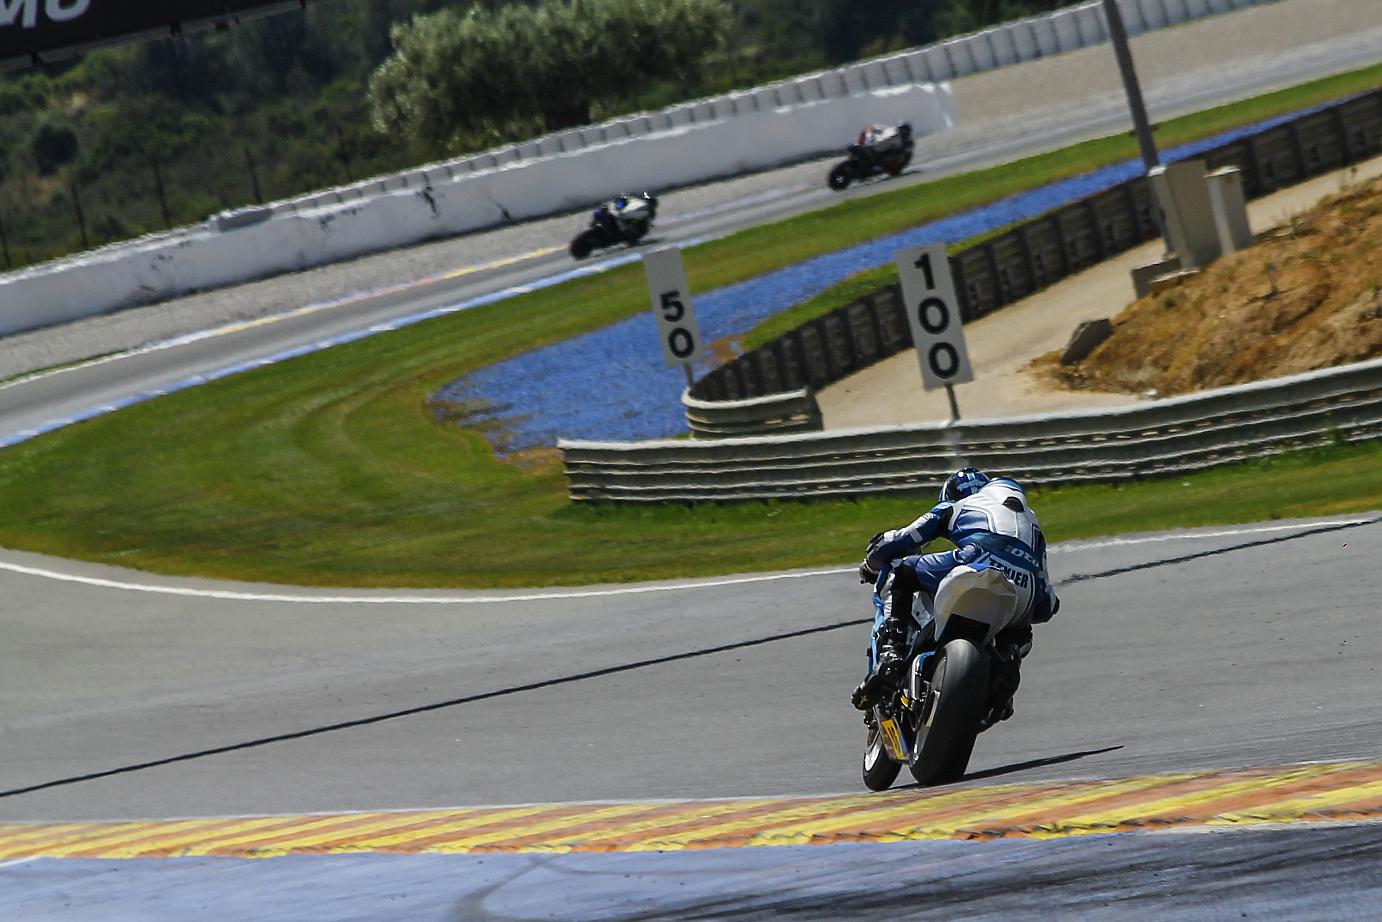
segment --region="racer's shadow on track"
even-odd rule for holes
[[[1090,756],[1112,752],[1124,748],[1123,743],[1098,749],[1081,751],[1015,763],[966,774],[962,780],[969,781],[1005,775],[1027,770],[1074,761]]]
[[[1124,748],[1123,743],[1098,749],[1080,751],[1009,764],[966,774],[955,783],[975,781],[1073,761],[1090,756],[1112,752]],[[906,787],[920,787],[914,784]]]

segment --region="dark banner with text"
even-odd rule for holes
[[[173,2],[131,2],[127,0],[0,0],[0,62],[10,67],[22,66],[36,60],[49,60],[82,48],[137,37],[152,38],[256,15],[300,8],[306,0],[177,0]]]

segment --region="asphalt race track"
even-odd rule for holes
[[[172,579],[0,550],[0,920],[525,920],[951,918],[1382,919],[1382,723],[1375,708],[1382,664],[1382,514],[1118,538],[1053,547],[1050,559],[1065,607],[1039,631],[1013,719],[981,737],[967,779],[954,787],[867,795],[858,778],[863,726],[846,699],[862,670],[869,609],[851,569],[539,592],[325,591]],[[249,317],[202,334],[0,387],[0,441],[217,370],[253,363],[569,272],[570,215],[472,238],[474,259],[402,286]],[[1122,129],[1126,119],[1118,93],[1092,86],[1062,113],[981,114],[925,146],[912,183]],[[1148,84],[1154,118],[1376,61],[1382,28],[1287,52],[1224,47],[1223,60]],[[684,243],[817,207],[828,200],[818,163],[668,195],[659,240]],[[765,817],[776,818],[778,837],[754,838]],[[1168,30],[1164,49],[1202,27]]]
[[[4,559],[3,668],[0,672],[0,822],[328,813],[533,803],[857,793],[862,724],[845,699],[861,668],[866,596],[847,571],[526,594],[323,593],[165,579],[11,553]],[[415,918],[717,918],[752,911],[839,918],[843,899],[944,917],[961,896],[922,870],[958,866],[988,894],[975,908],[1003,916],[1036,862],[1056,907],[1094,911],[1134,895],[1153,917],[1191,917],[1277,901],[1290,918],[1335,918],[1378,903],[1377,825],[1320,827],[970,843],[928,842],[756,849],[740,861],[716,850],[612,855],[339,856],[248,861],[218,858],[98,863],[42,858],[0,865],[0,917],[87,918],[52,895],[101,891],[102,918],[142,918],[130,908],[152,898],[174,918],[179,901],[223,892],[239,919],[279,906],[287,917],[372,918],[397,885],[418,903]],[[1375,704],[1382,635],[1377,625],[1382,516],[1272,524],[1056,546],[1050,560],[1065,604],[1059,617],[1039,630],[1014,719],[981,737],[966,785],[997,785],[1382,758]],[[607,900],[611,867],[647,883],[629,892],[647,905]],[[1226,890],[1228,873],[1261,879],[1270,898]],[[904,886],[885,889],[875,875],[887,867],[908,868]],[[1327,877],[1324,902],[1295,901]],[[531,875],[552,875],[549,890],[533,889]],[[333,892],[333,910],[304,903]],[[484,912],[449,911],[469,898]],[[855,847],[884,850],[865,860]]]

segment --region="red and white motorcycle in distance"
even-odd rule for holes
[[[882,174],[893,176],[899,175],[911,161],[914,148],[911,125],[907,121],[894,126],[873,126],[862,132],[859,141],[847,148],[848,158],[832,168],[828,176],[828,185],[832,190],[843,191],[853,182]]]

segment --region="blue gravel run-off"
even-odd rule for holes
[[[593,332],[515,357],[450,383],[436,394],[437,399],[488,409],[467,419],[467,423],[498,420],[495,448],[503,453],[556,444],[559,437],[601,440],[626,440],[668,437],[688,430],[679,397],[686,383],[681,369],[664,367],[651,310]],[[708,342],[746,332],[762,321],[833,286],[853,274],[891,262],[897,249],[933,242],[956,242],[1029,219],[1133,178],[1142,172],[1141,161],[1127,161],[886,237],[840,250],[732,286],[694,295],[703,338]],[[1163,152],[1164,162],[1184,159],[1300,116],[1298,112]]]

